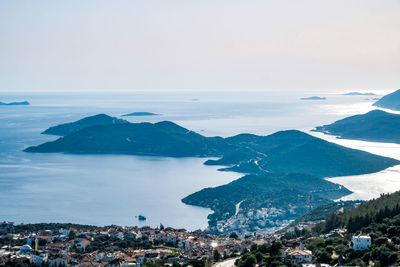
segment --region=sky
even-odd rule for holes
[[[111,0],[70,0],[66,1],[40,0],[1,0],[0,5],[0,92],[27,91],[80,91],[95,90],[108,91],[163,90],[277,90],[396,89],[400,87],[400,1],[396,0],[213,0]]]

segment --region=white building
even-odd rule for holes
[[[370,249],[371,245],[371,237],[367,235],[356,235],[358,236],[353,236],[352,239],[351,246],[354,251],[359,251],[366,250]]]
[[[286,261],[292,263],[290,264],[306,263],[310,263],[312,260],[312,251],[304,249],[304,245],[300,245],[300,247],[295,249],[291,248],[289,248],[282,250],[282,256],[285,260]]]

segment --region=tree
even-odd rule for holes
[[[214,250],[213,257],[214,261],[216,262],[220,261],[221,257],[221,254],[217,251],[219,250]]]
[[[69,232],[69,240],[74,240],[76,237],[76,232],[72,230]]]

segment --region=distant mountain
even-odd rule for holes
[[[400,110],[400,89],[390,94],[384,96],[372,105],[379,107],[395,110]]]
[[[302,100],[326,100],[326,98],[324,97],[313,96],[311,97],[299,98]]]
[[[220,186],[213,188],[206,188],[199,191],[184,198],[182,201],[187,204],[209,208],[216,212],[210,218],[210,225],[215,225],[217,220],[227,219],[235,214],[235,205],[242,201],[240,208],[246,211],[256,210],[263,207],[287,210],[289,206],[292,212],[283,214],[278,218],[282,220],[294,219],[312,209],[324,204],[331,203],[333,199],[337,199],[350,193],[346,188],[311,175],[303,174],[288,174],[288,175],[268,173],[263,173],[256,175],[248,175],[225,185]]]
[[[68,123],[63,124],[51,127],[41,133],[43,134],[56,135],[61,136],[65,136],[73,133],[90,126],[106,125],[121,124],[128,123],[127,121],[113,117],[103,114],[99,114],[93,116],[87,117],[74,122]]]
[[[322,126],[316,127],[315,131],[322,132],[327,134],[336,135],[342,138],[381,142],[400,143],[400,115],[389,113],[379,110],[374,110],[365,114],[352,116],[335,122],[331,124]]]
[[[377,95],[373,93],[369,93],[353,92],[348,92],[350,93],[346,93],[342,95],[358,96],[373,96]]]
[[[152,116],[161,115],[159,114],[149,112],[132,112],[134,113],[125,114],[121,116]]]
[[[300,172],[322,177],[353,175],[376,172],[399,163],[396,160],[375,155],[365,152],[348,148],[331,143],[296,130],[278,132],[268,136],[261,136],[249,134],[242,134],[228,138],[216,137],[205,137],[171,122],[166,121],[157,123],[131,123],[101,114],[96,116],[85,118],[76,122],[53,127],[44,131],[65,136],[54,141],[45,143],[34,147],[29,147],[24,151],[45,153],[54,152],[60,152],[82,154],[127,154],[181,157],[191,156],[200,157],[221,157],[217,160],[207,160],[206,165],[225,165],[231,170],[246,173],[253,173],[264,171],[282,173]]]
[[[27,101],[22,101],[24,102],[12,102],[8,103],[0,102],[0,107],[1,105],[5,106],[4,105],[8,106],[23,105],[29,105],[31,104]]]

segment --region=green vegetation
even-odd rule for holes
[[[14,226],[14,229],[15,233],[30,232],[36,232],[40,230],[46,229],[47,230],[54,230],[52,231],[58,230],[62,228],[66,229],[73,228],[75,229],[87,231],[93,230],[97,227],[90,225],[86,225],[67,223],[37,223],[35,224],[19,224]]]
[[[98,114],[98,115],[87,117],[77,121],[63,124],[48,128],[48,129],[41,133],[46,134],[52,135],[65,136],[76,132],[87,127],[102,125],[108,125],[128,123],[127,121],[113,117],[111,117],[105,114]]]
[[[400,263],[397,256],[400,249],[400,211],[399,207],[400,199],[400,191],[392,194],[384,195],[378,198],[364,203],[354,208],[343,211],[345,212],[331,214],[327,219],[326,223],[321,223],[311,230],[305,229],[300,230],[296,228],[294,232],[286,232],[279,241],[283,247],[304,244],[308,250],[312,250],[314,263],[324,263],[332,265],[347,266],[383,266],[396,266]],[[252,249],[244,253],[238,261],[239,266],[254,266],[255,262],[262,266],[272,266],[272,264],[284,264],[279,258],[272,261],[266,262],[269,256],[260,250],[262,246],[260,246],[256,249]],[[369,235],[372,240],[371,249],[362,251],[354,251],[351,247],[351,242],[352,236],[360,233],[364,235]],[[329,221],[333,219],[344,222],[335,226],[340,227],[346,226],[350,227],[343,237],[325,235],[325,232],[333,229]],[[366,223],[368,217],[372,220]],[[269,244],[263,246],[273,246]]]
[[[182,200],[186,204],[196,205],[210,208],[216,212],[209,216],[210,220],[210,225],[215,225],[217,220],[229,218],[235,213],[235,205],[240,201],[244,200],[241,205],[241,209],[254,209],[274,207],[287,210],[287,207],[292,207],[292,212],[286,212],[276,219],[294,219],[312,209],[319,206],[330,202],[334,199],[349,194],[348,190],[338,185],[310,175],[302,174],[296,174],[282,175],[266,173],[257,175],[248,175],[243,177],[228,184],[213,188],[206,188],[187,197]]]
[[[129,239],[121,240],[121,239],[104,236],[91,242],[89,246],[86,249],[87,252],[98,251],[103,251],[103,252],[116,250],[115,249],[115,248],[120,249],[132,248],[133,249],[148,249],[153,248],[152,243],[149,241],[145,239]]]
[[[341,227],[345,227],[350,233],[354,233],[358,231],[372,223],[380,223],[386,218],[391,218],[395,216],[400,213],[400,192],[396,192],[392,194],[384,194],[380,197],[374,200],[369,201],[362,204],[354,209],[346,210],[342,213],[336,214],[335,212],[327,217],[325,222],[320,224],[317,229],[323,232],[327,232],[333,229]]]
[[[322,132],[328,134],[340,136],[341,138],[363,140],[381,142],[400,143],[400,115],[389,113],[379,110],[374,110],[365,114],[352,116],[335,122],[331,124],[318,127],[316,127],[315,131]]]
[[[383,157],[337,145],[296,130],[282,131],[266,136],[260,136],[249,134],[242,134],[227,138],[217,137],[206,137],[168,121],[156,123],[131,123],[101,114],[70,123],[49,128],[45,133],[67,135],[62,138],[33,147],[29,147],[24,151],[45,153],[52,152],[59,152],[83,154],[129,154],[180,157],[192,156],[197,157],[222,157],[218,160],[207,160],[206,165],[228,165],[230,170],[246,173],[256,173],[264,171],[278,173],[304,173],[320,177],[328,177],[372,173],[400,163],[394,159]]]
[[[336,202],[333,202],[328,204],[322,205],[308,212],[295,220],[290,226],[294,226],[305,222],[315,222],[325,220],[330,214],[338,212],[340,210],[346,210],[351,209],[357,206],[362,203],[364,202],[362,201],[340,201]]]
[[[215,213],[209,216],[211,225],[215,225],[217,220],[226,219],[234,214],[236,204],[242,200],[241,209],[276,208],[286,211],[275,219],[280,220],[294,219],[320,205],[331,203],[335,199],[350,193],[347,189],[323,179],[327,177],[365,174],[377,172],[400,163],[396,160],[337,145],[296,130],[282,131],[266,136],[261,136],[250,134],[240,134],[229,138],[215,137],[206,137],[168,121],[153,123],[131,123],[101,114],[83,119],[78,121],[49,128],[45,133],[66,135],[54,141],[27,148],[26,152],[59,152],[83,154],[125,154],[182,157],[221,157],[217,160],[207,160],[205,164],[227,166],[226,170],[230,170],[250,174],[229,184],[214,188],[207,188],[186,197],[182,201],[187,204],[211,208]]]
[[[282,259],[281,254],[282,243],[279,241],[274,241],[274,242],[258,246],[253,244],[250,251],[246,250],[243,251],[241,257],[235,262],[236,266],[241,267],[252,267],[258,264],[258,266],[272,266],[276,267],[281,266],[285,266]]]

